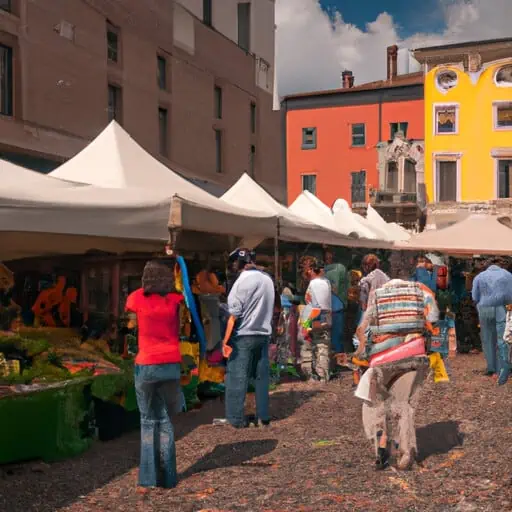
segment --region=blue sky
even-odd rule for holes
[[[390,14],[398,25],[398,33],[404,39],[414,33],[421,32],[431,33],[441,31],[444,27],[443,13],[438,0],[402,0],[319,0],[324,10],[337,9],[342,15],[345,22],[353,24],[364,31],[367,23],[375,20],[379,14],[385,11]]]
[[[336,88],[340,86],[340,73],[344,70],[352,70],[357,85],[386,77],[386,47],[396,44],[409,49],[459,42],[511,37],[510,21],[512,17],[512,0],[319,0],[303,0],[276,0],[276,46],[277,80],[280,95]],[[329,20],[334,10],[339,10],[342,19]]]

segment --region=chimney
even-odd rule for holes
[[[397,76],[398,72],[398,45],[394,45],[387,48],[387,81],[391,81]]]
[[[346,70],[342,72],[342,88],[344,89],[348,89],[353,87],[354,85],[354,77],[352,71]]]

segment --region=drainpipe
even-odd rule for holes
[[[284,204],[287,205],[288,203],[287,178],[287,101],[286,99],[281,102],[281,122],[282,126],[281,135],[282,167],[284,174],[283,180],[285,193]]]
[[[378,143],[382,142],[382,108],[383,96],[382,91],[379,92],[378,103]]]

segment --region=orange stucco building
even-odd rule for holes
[[[354,87],[352,73],[348,71],[343,72],[343,88],[339,89],[288,96],[283,101],[286,124],[286,157],[288,205],[304,190],[309,190],[330,207],[338,197],[345,199],[351,204],[368,202],[371,191],[386,189],[386,170],[379,172],[378,144],[385,142],[391,143],[397,132],[402,132],[407,140],[423,141],[424,135],[423,72],[397,75],[397,47],[389,47],[388,52],[388,79]]]

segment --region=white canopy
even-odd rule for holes
[[[164,196],[170,200],[166,202],[170,206],[169,227],[197,231],[233,235],[237,236],[252,235],[267,237],[275,236],[277,221],[275,216],[236,207],[216,198],[172,171],[149,154],[116,122],[112,121],[85,149],[50,174],[52,177],[79,183],[87,183],[100,188],[142,190],[151,191],[156,202],[161,202]]]
[[[303,191],[289,207],[289,211],[302,218],[319,225],[324,226],[329,229],[348,236],[354,236],[354,231],[349,229],[341,231],[336,223],[329,207],[308,191]]]
[[[427,231],[411,237],[410,241],[397,243],[395,248],[402,249],[433,251],[451,254],[470,255],[480,254],[497,255],[512,255],[512,220],[508,217],[500,217],[496,215],[484,214],[473,214],[461,221],[442,229]]]
[[[403,227],[395,223],[390,223],[386,222],[378,212],[370,205],[368,205],[367,210],[367,215],[366,219],[371,223],[372,227],[379,229],[387,233],[391,240],[396,241],[405,241],[410,239],[411,237],[410,233]]]
[[[38,189],[43,188],[64,189],[79,186],[75,183],[71,183],[54,178],[39,172],[33,171],[17,165],[5,160],[0,159],[0,190],[12,188],[30,188],[37,187]]]
[[[239,180],[220,198],[231,205],[248,209],[255,212],[278,216],[280,228],[279,234],[281,239],[291,241],[302,241],[336,245],[337,242],[345,244],[349,242],[347,237],[295,214],[276,200],[262,187],[248,175],[244,173]]]
[[[289,208],[290,211],[303,218],[309,219],[313,222],[350,238],[350,242],[344,245],[356,247],[391,248],[391,243],[383,235],[372,230],[365,226],[363,217],[363,222],[359,221],[351,212],[343,214],[344,207],[333,214],[332,210],[314,195],[307,191],[303,191],[296,199]]]
[[[336,203],[336,211],[333,213],[335,221],[340,229],[351,229],[358,233],[362,237],[369,239],[392,240],[386,231],[375,227],[366,219],[360,215],[354,213],[346,201],[340,201],[339,199]]]

